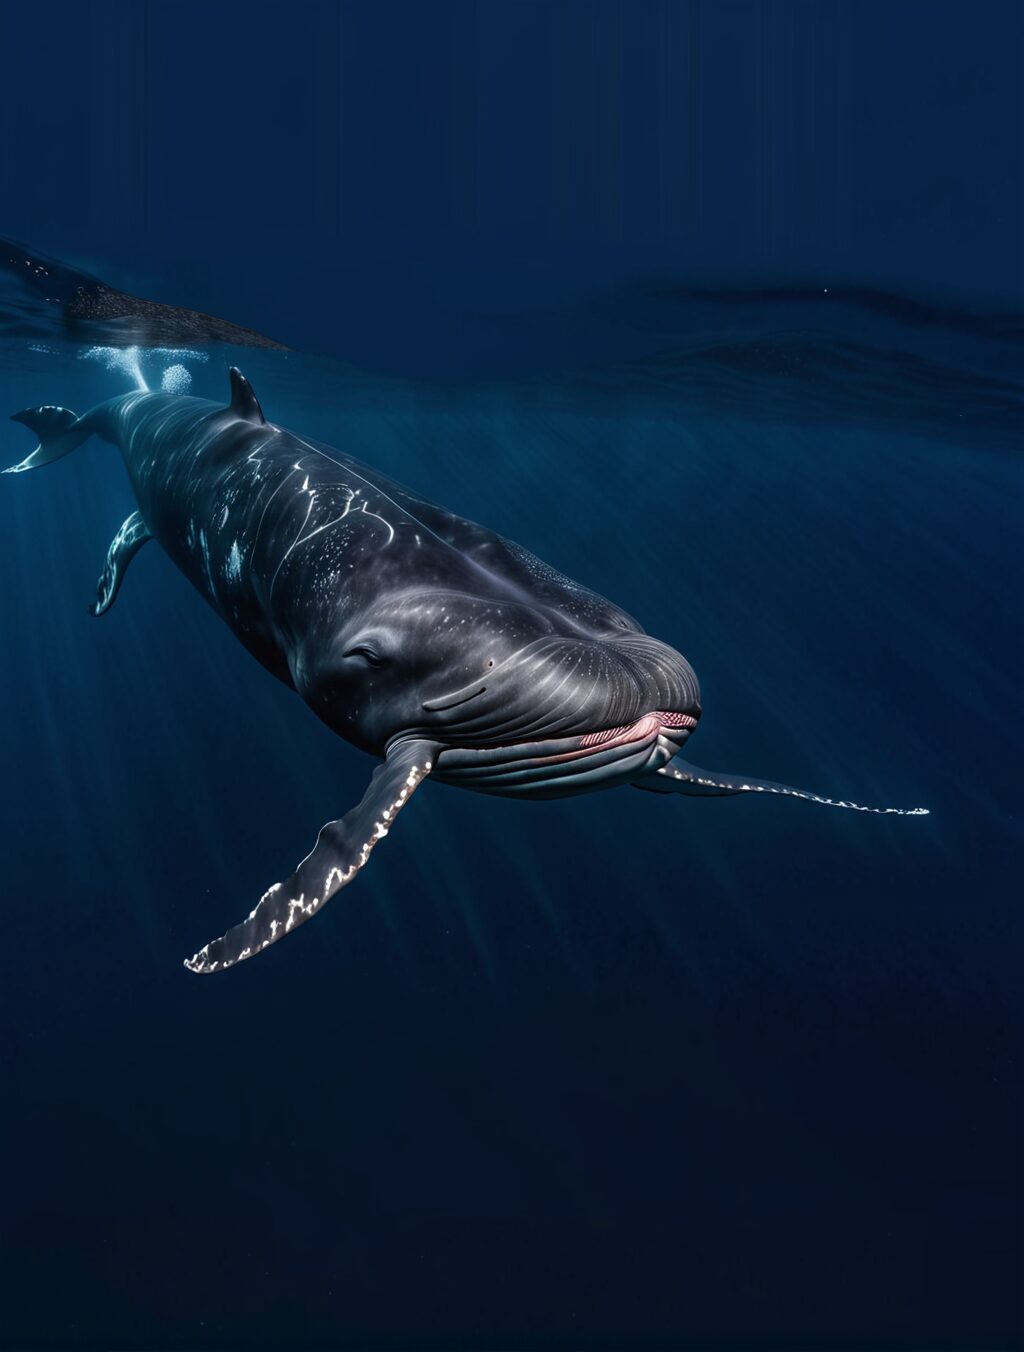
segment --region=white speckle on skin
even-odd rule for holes
[[[234,540],[224,567],[224,575],[230,581],[237,582],[241,579],[242,556],[238,541]]]

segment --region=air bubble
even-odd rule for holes
[[[187,369],[181,364],[175,364],[165,369],[162,376],[161,383],[162,390],[168,393],[177,395],[186,393],[191,385],[191,376]]]

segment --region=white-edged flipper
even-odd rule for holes
[[[922,807],[907,809],[892,807],[872,807],[845,800],[836,800],[778,783],[741,776],[707,771],[676,757],[659,770],[646,772],[631,782],[633,786],[644,790],[661,793],[678,793],[691,796],[727,796],[745,793],[766,793],[797,798],[823,805],[885,815],[923,816],[929,814],[929,810]]]
[[[113,604],[128,566],[140,548],[152,537],[139,512],[135,510],[123,523],[115,535],[109,547],[105,564],[97,584],[97,600],[88,607],[89,613],[95,616],[104,614]]]
[[[362,801],[341,818],[322,827],[316,845],[287,881],[270,887],[245,921],[209,943],[184,963],[188,969],[201,975],[221,971],[257,954],[312,917],[335,893],[348,884],[365,864],[376,843],[385,837],[399,811],[409,800],[419,783],[431,772],[438,748],[427,742],[403,742],[395,746],[374,773]]]

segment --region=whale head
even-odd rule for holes
[[[483,792],[512,796],[553,797],[609,787],[665,765],[687,740],[700,718],[700,691],[695,673],[679,652],[636,629],[610,623],[604,632],[583,632],[542,607],[450,590],[420,590],[379,598],[370,611],[345,619],[313,673],[299,672],[300,691],[317,714],[339,734],[379,756],[403,739],[427,740],[438,747],[434,777]]]

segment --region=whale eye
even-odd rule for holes
[[[344,655],[345,658],[354,658],[373,668],[380,668],[384,663],[384,659],[375,649],[368,645],[362,644],[348,650]]]

